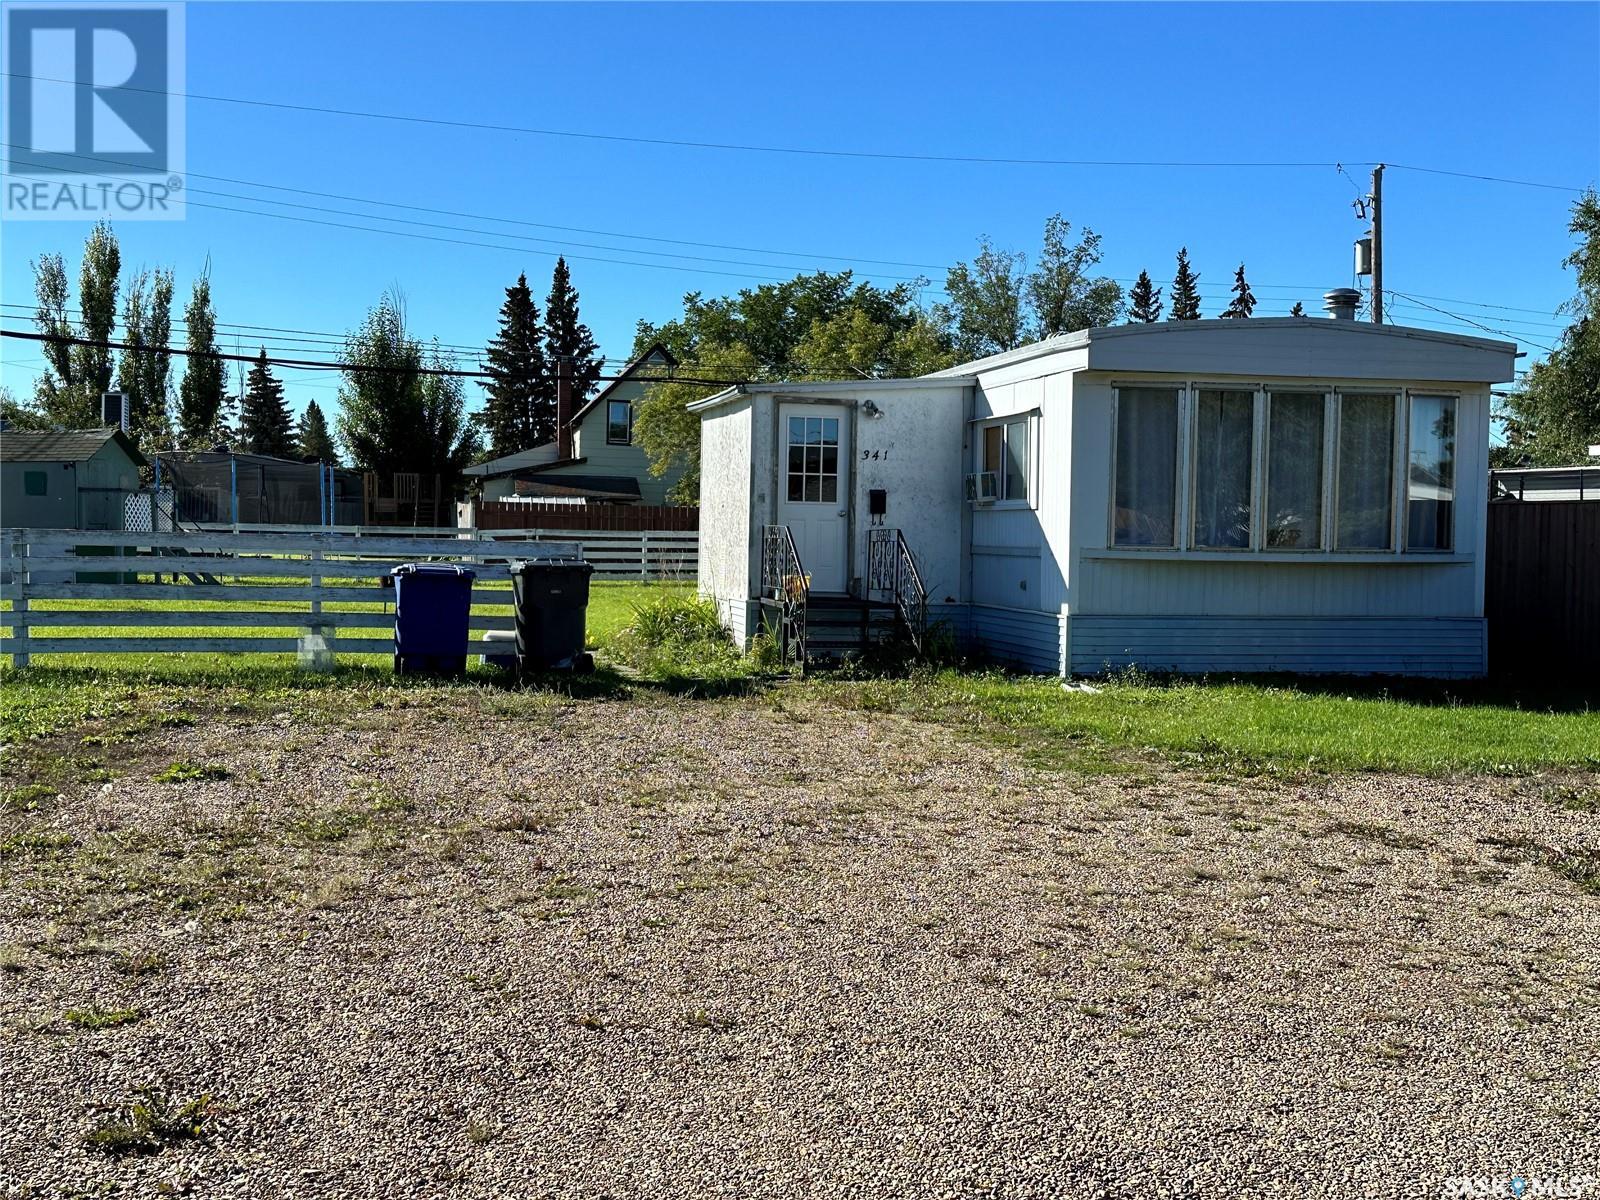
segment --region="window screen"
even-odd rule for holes
[[[1407,549],[1430,550],[1450,550],[1453,544],[1454,456],[1456,404],[1454,397],[1413,395],[1410,399],[1409,447],[1407,485]]]
[[[1269,549],[1310,550],[1322,548],[1324,422],[1325,396],[1316,392],[1273,392],[1270,396],[1268,418],[1265,547]]]
[[[1335,547],[1340,550],[1386,551],[1392,548],[1392,511],[1394,444],[1394,396],[1390,394],[1348,394],[1340,396],[1335,511],[1336,520]]]
[[[1118,391],[1115,448],[1114,545],[1172,547],[1175,543],[1177,450],[1179,393],[1177,388],[1126,388]]]
[[[786,496],[790,502],[836,503],[838,499],[838,458],[839,422],[837,418],[807,417],[790,417],[787,422],[788,460]]]
[[[1253,391],[1201,389],[1196,397],[1193,538],[1195,547],[1229,549],[1250,547],[1254,432],[1254,395]]]

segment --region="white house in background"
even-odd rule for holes
[[[616,378],[572,413],[555,441],[466,468],[463,475],[479,483],[483,500],[498,500],[519,497],[605,503],[667,504],[667,494],[683,473],[677,466],[660,477],[650,474],[648,457],[634,441],[632,422],[651,378],[663,378],[677,361],[665,347],[656,345],[631,363]]]
[[[1090,674],[1136,665],[1152,671],[1382,673],[1475,677],[1487,666],[1483,604],[1490,386],[1513,378],[1514,344],[1346,319],[1280,318],[1138,324],[1075,332],[916,380],[740,385],[691,406],[702,418],[700,585],[739,637],[749,638],[783,595],[780,565],[762,573],[768,527],[786,527],[810,584],[810,609],[827,614],[888,598],[871,585],[891,586],[868,560],[869,542],[893,552],[876,527],[898,529],[919,571],[930,621],[946,621],[960,639],[1031,671]]]

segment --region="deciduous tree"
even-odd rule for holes
[[[1579,242],[1562,264],[1576,271],[1577,293],[1565,307],[1573,319],[1546,358],[1534,364],[1522,382],[1505,399],[1506,446],[1494,456],[1507,465],[1561,466],[1588,463],[1588,446],[1600,444],[1600,198],[1592,188],[1575,202],[1568,230]]]
[[[184,374],[179,389],[178,415],[179,437],[184,449],[203,449],[228,440],[225,418],[225,364],[216,345],[214,311],[212,305],[208,271],[196,279],[185,313],[187,355]]]
[[[1115,324],[1123,307],[1123,288],[1114,280],[1104,276],[1094,277],[1088,273],[1101,259],[1101,236],[1086,228],[1076,242],[1071,241],[1071,225],[1059,212],[1046,219],[1040,256],[1034,269],[1027,277],[1026,289],[1033,316],[1031,334],[1040,339],[1072,331]]]
[[[169,409],[170,369],[171,305],[175,288],[172,270],[159,268],[152,271],[141,270],[131,281],[124,301],[123,340],[130,347],[119,355],[116,386],[129,396],[131,437],[147,451],[168,446],[173,442]]]
[[[46,427],[79,428],[97,427],[101,423],[100,395],[111,388],[114,352],[108,344],[115,330],[120,269],[120,247],[108,222],[97,222],[86,239],[79,275],[78,302],[80,321],[70,320],[71,294],[61,255],[44,255],[34,262],[36,302],[35,325],[47,338],[42,347],[48,370],[36,380],[34,407]]]

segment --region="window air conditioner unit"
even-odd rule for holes
[[[966,479],[966,495],[969,502],[980,505],[993,504],[998,498],[998,476],[996,472],[986,471],[967,474]]]

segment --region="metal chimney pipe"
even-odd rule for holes
[[[1361,297],[1361,293],[1355,289],[1347,288],[1329,290],[1324,296],[1324,309],[1329,312],[1332,318],[1338,320],[1354,320]]]

